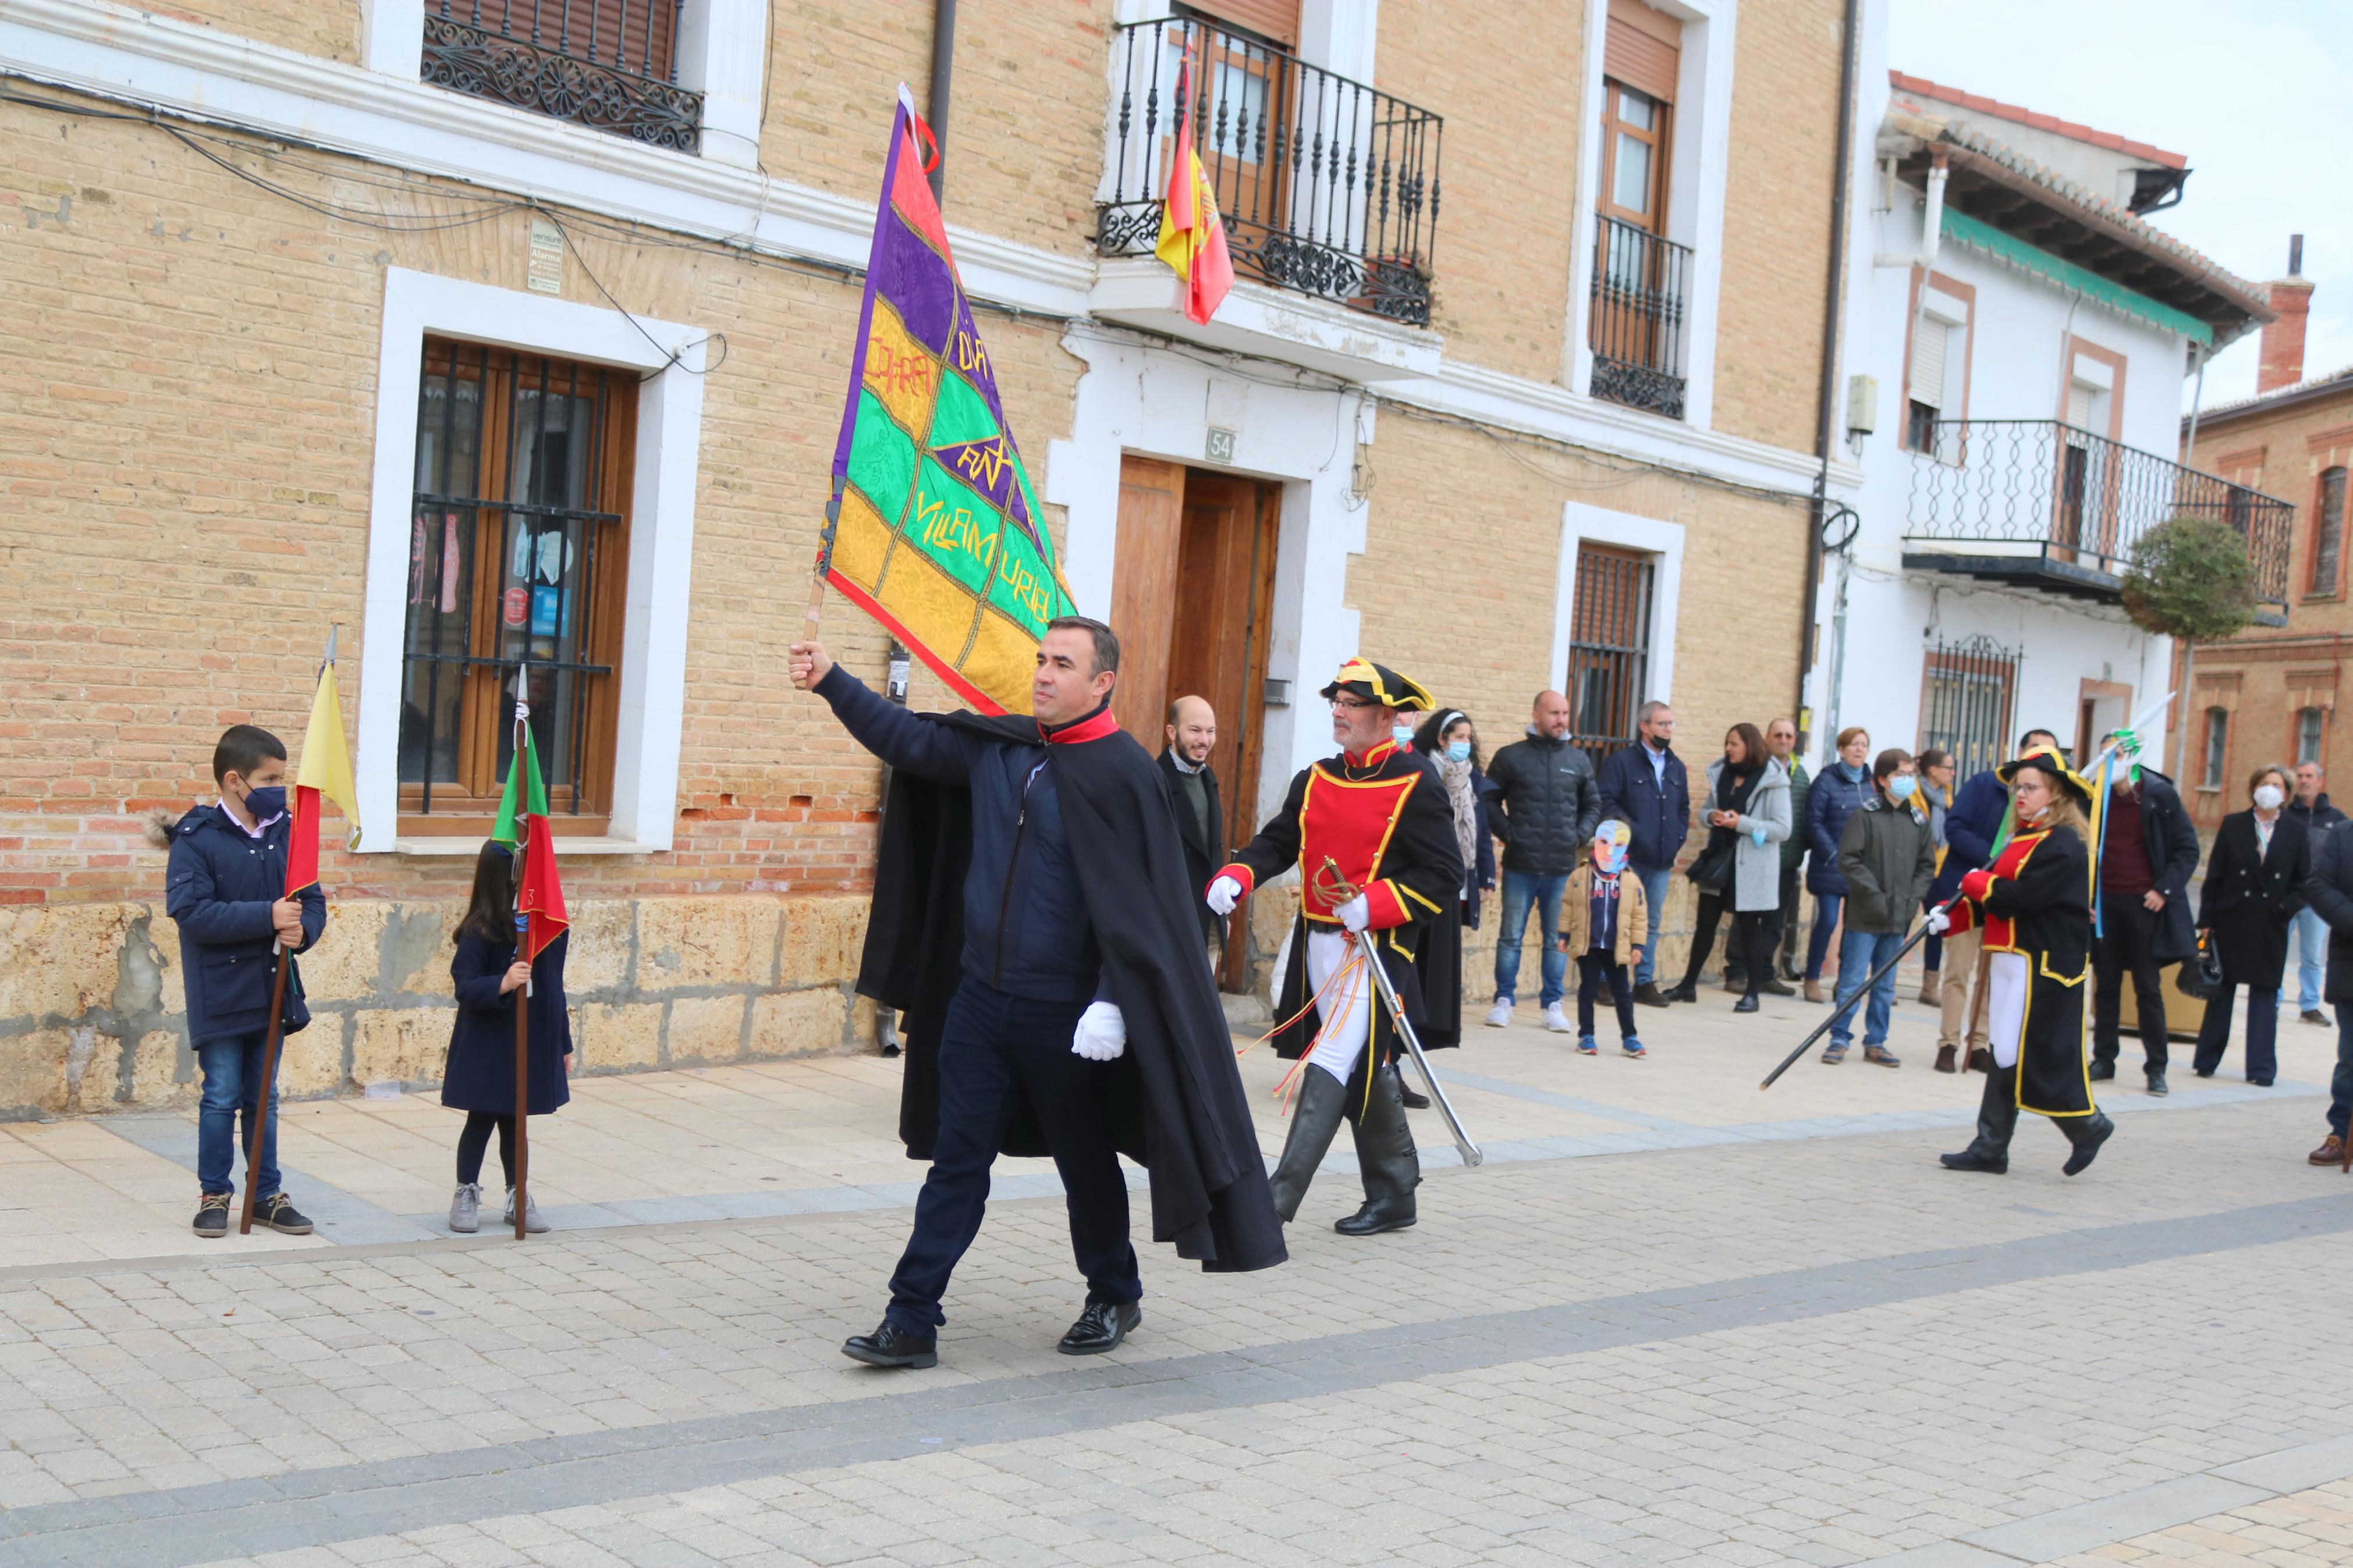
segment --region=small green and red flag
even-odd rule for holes
[[[522,957],[531,963],[569,925],[556,863],[545,790],[528,722],[520,721],[515,727],[519,737],[491,837],[519,852],[522,863],[517,879],[516,913],[522,931]]]

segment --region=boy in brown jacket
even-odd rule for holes
[[[1623,1054],[1641,1059],[1647,1052],[1636,1034],[1629,975],[1631,958],[1641,951],[1650,927],[1644,889],[1638,877],[1624,875],[1631,833],[1626,823],[1611,818],[1597,826],[1588,859],[1570,873],[1561,898],[1559,950],[1574,957],[1578,969],[1578,1055],[1596,1056],[1595,1000],[1606,983],[1617,1014]]]

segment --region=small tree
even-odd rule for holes
[[[2180,639],[2184,648],[2182,689],[2186,712],[2196,643],[2230,637],[2252,624],[2256,607],[2253,568],[2247,540],[2230,525],[2211,518],[2183,515],[2170,519],[2147,531],[2133,544],[2122,583],[2122,604],[2132,622],[2147,631]],[[2186,767],[2188,722],[2186,719],[2177,738],[2175,773],[2179,778]]]

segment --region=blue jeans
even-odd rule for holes
[[[2317,1011],[2321,999],[2329,931],[2327,921],[2308,908],[2300,910],[2295,917],[2298,958],[2297,972],[2299,1012]]]
[[[1832,932],[1839,921],[1843,896],[1816,893],[1815,898],[1815,916],[1809,940],[1805,979],[1818,982],[1824,969]]]
[[[1865,933],[1848,931],[1841,942],[1833,1007],[1842,1006],[1862,987],[1874,970],[1893,960],[1905,941],[1903,933]],[[1895,986],[1895,973],[1891,968],[1873,987],[1863,1006],[1866,1013],[1865,1047],[1883,1046],[1888,1035]],[[1838,1014],[1831,1028],[1832,1046],[1842,1050],[1852,1042],[1852,1011]]]
[[[2337,1013],[2337,1024],[2339,1037],[2337,1058],[2332,1079],[2331,1100],[2327,1114],[2328,1126],[2340,1139],[2348,1136],[2348,1125],[2353,1125],[2353,1007],[2340,1005]]]
[[[255,1033],[205,1041],[195,1047],[203,1077],[198,1120],[198,1173],[202,1190],[210,1194],[234,1192],[232,1176],[238,1154],[248,1152],[260,1082],[265,1034]],[[281,1191],[281,1175],[277,1166],[275,1099],[273,1084],[269,1115],[265,1119],[259,1172],[248,1171],[248,1181],[258,1199]]]
[[[1633,868],[1633,873],[1643,888],[1647,908],[1648,931],[1634,970],[1637,986],[1655,984],[1655,958],[1663,926],[1663,910],[1671,886],[1672,868],[1654,869]]]
[[[1547,1008],[1563,1000],[1568,955],[1558,951],[1557,941],[1561,901],[1567,876],[1544,876],[1505,868],[1502,874],[1502,924],[1498,931],[1495,962],[1495,999],[1500,1002],[1514,1001],[1525,930],[1532,907],[1535,910],[1542,936],[1540,1003]]]

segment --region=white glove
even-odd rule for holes
[[[1091,1061],[1106,1062],[1116,1059],[1124,1054],[1126,1039],[1124,1014],[1114,1003],[1097,1000],[1089,1006],[1079,1020],[1071,1047],[1074,1054]]]
[[[1950,928],[1950,918],[1946,909],[1940,905],[1930,908],[1926,915],[1926,923],[1930,933],[1941,936]]]
[[[1230,914],[1242,892],[1241,885],[1229,876],[1220,875],[1212,880],[1206,891],[1206,903],[1213,912],[1222,917]]]
[[[1370,916],[1369,906],[1366,896],[1360,892],[1356,897],[1336,909],[1335,913],[1348,931],[1360,934],[1367,926]]]

